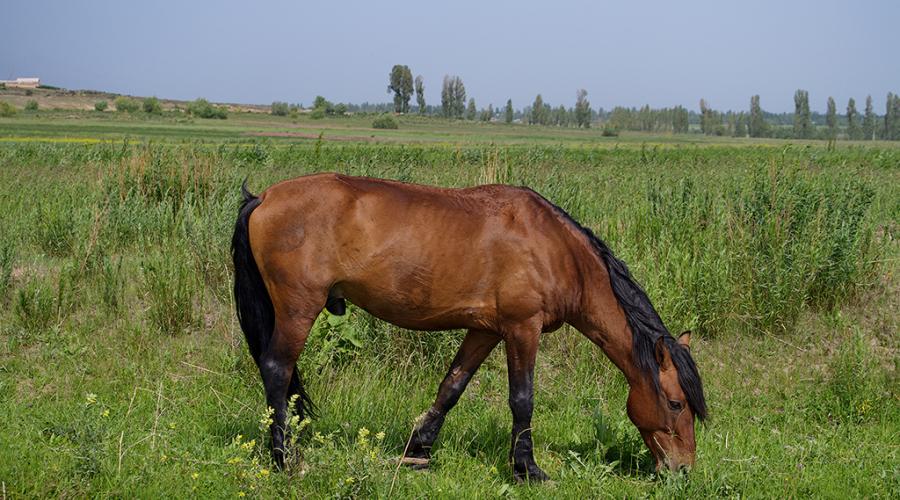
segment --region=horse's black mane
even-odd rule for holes
[[[632,350],[635,361],[641,371],[651,376],[657,391],[659,382],[659,366],[655,353],[656,342],[662,338],[669,350],[672,361],[677,370],[679,383],[695,416],[701,420],[706,418],[707,412],[701,379],[689,350],[677,342],[667,329],[643,289],[633,278],[625,263],[615,257],[607,245],[588,228],[584,227],[563,210],[539,194],[535,193],[546,202],[565,220],[569,222],[583,234],[606,265],[613,291],[624,312],[633,336]]]

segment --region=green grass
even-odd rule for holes
[[[439,122],[405,116],[388,143],[328,142],[328,134],[362,135],[360,123],[327,119],[326,140],[286,138],[259,140],[239,135],[250,126],[291,128],[290,119],[252,115],[187,125],[172,118],[69,118],[43,112],[0,122],[0,190],[4,201],[0,222],[0,478],[7,496],[207,496],[624,497],[793,497],[900,496],[900,395],[897,382],[898,324],[897,221],[900,217],[900,150],[882,146],[686,143],[673,138],[598,139],[599,133]],[[712,419],[698,430],[698,464],[689,476],[655,475],[639,435],[625,416],[626,382],[599,350],[569,327],[543,337],[536,373],[535,456],[554,482],[523,487],[512,482],[507,457],[510,427],[503,348],[492,354],[441,431],[431,471],[415,472],[395,467],[415,418],[429,406],[462,332],[423,334],[389,326],[352,307],[347,318],[320,317],[300,364],[321,414],[297,433],[286,473],[274,473],[266,447],[265,406],[258,374],[246,350],[231,305],[228,244],[244,176],[255,192],[280,179],[323,169],[451,186],[496,182],[530,185],[592,228],[632,267],[672,331],[694,329],[693,351],[704,378]],[[117,139],[88,144],[64,142],[67,137]]]

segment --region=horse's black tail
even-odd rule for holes
[[[262,355],[267,349],[274,330],[275,318],[273,305],[251,250],[249,235],[249,219],[252,212],[263,202],[248,191],[245,180],[241,188],[243,200],[241,202],[232,240],[232,253],[234,268],[234,295],[238,320],[247,342],[250,353],[258,367]],[[288,399],[297,395],[295,413],[301,417],[314,414],[314,405],[304,389],[297,369],[295,366],[288,391]]]

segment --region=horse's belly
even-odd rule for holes
[[[440,300],[432,296],[416,296],[416,290],[362,289],[344,283],[339,289],[338,294],[378,318],[403,328],[418,330],[440,330],[470,328],[489,329],[496,325],[492,307],[484,301],[475,299],[462,297],[452,302]]]

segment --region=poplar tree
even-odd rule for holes
[[[579,89],[576,93],[576,97],[575,112],[574,110],[576,126],[579,127],[590,128],[590,104],[587,98],[587,91],[583,89]]]
[[[389,76],[389,84],[387,91],[394,94],[394,111],[398,113],[406,113],[409,108],[409,102],[413,93],[413,79],[411,71],[409,67],[405,65],[394,65]]]
[[[477,115],[477,111],[475,102],[474,98],[469,98],[468,105],[466,109],[466,120],[475,120]]]
[[[811,137],[812,128],[810,118],[810,114],[808,98],[808,91],[799,89],[795,92],[794,99],[795,103],[794,126],[794,138],[806,139]]]
[[[748,130],[750,137],[764,137],[767,132],[767,128],[763,113],[760,104],[760,95],[755,95],[751,97],[750,114],[748,126]]]
[[[543,115],[544,113],[544,105],[543,100],[541,94],[538,94],[536,97],[532,106],[532,111],[530,121],[531,124],[542,124],[544,121]]]
[[[875,122],[876,121],[873,108],[873,104],[871,95],[867,96],[862,127],[863,139],[866,140],[873,140],[874,138],[876,125]]]
[[[466,93],[464,85],[461,79],[457,76],[445,75],[442,86],[441,99],[442,113],[445,117],[452,118],[462,118],[465,111],[465,102]]]
[[[418,75],[415,79],[414,83],[419,115],[420,114],[424,114],[426,110],[426,103],[424,95],[424,83],[422,75]]]
[[[514,112],[512,104],[511,99],[508,99],[505,110],[505,122],[508,124],[512,123],[514,118]]]
[[[856,108],[855,99],[850,98],[847,105],[847,135],[850,140],[860,140],[860,131],[858,123],[858,113]]]
[[[827,101],[826,120],[826,124],[828,128],[827,133],[829,139],[833,139],[836,137],[837,127],[837,123],[836,104],[833,98],[829,96]]]

